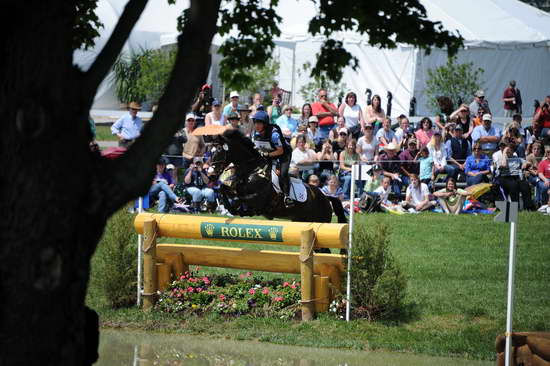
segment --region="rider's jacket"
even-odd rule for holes
[[[252,140],[257,148],[262,150],[269,151],[269,152],[274,151],[279,147],[283,146],[283,154],[276,159],[288,158],[291,154],[291,149],[290,147],[284,138],[282,133],[277,125],[268,125],[265,130],[263,134],[261,134],[256,131],[255,130],[252,136]]]

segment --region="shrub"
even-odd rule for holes
[[[109,306],[113,308],[117,308],[130,306],[136,303],[137,271],[137,235],[133,225],[134,215],[127,212],[127,207],[124,207],[113,215],[107,223],[105,231],[97,249],[96,256],[96,278],[95,280],[106,299]]]
[[[360,225],[354,226],[353,250],[351,276],[351,286],[352,296],[351,303],[354,317],[365,317],[370,320],[381,319],[387,319],[401,310],[406,292],[407,281],[398,264],[389,250],[389,228],[381,223],[370,228]]]

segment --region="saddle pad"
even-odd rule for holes
[[[291,182],[289,194],[290,198],[296,201],[301,202],[305,202],[307,199],[307,190],[304,184],[301,180],[296,178],[290,177],[290,184]],[[273,169],[272,172],[272,183],[276,192],[280,193],[282,192],[280,188],[279,182],[279,178]]]

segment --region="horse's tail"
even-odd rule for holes
[[[348,223],[342,203],[338,198],[329,196],[326,196],[327,200],[328,199],[332,206],[332,208],[338,220],[338,223]]]

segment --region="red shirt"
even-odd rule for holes
[[[509,98],[516,97],[516,93],[514,88],[508,87],[510,88],[505,89],[503,96],[503,98]],[[504,103],[504,109],[507,110],[516,110],[518,105],[510,101],[508,102],[509,101],[505,102]]]
[[[550,128],[550,110],[548,109],[542,111],[539,117],[539,121],[542,122],[544,128]],[[535,114],[540,110],[540,106],[536,111]]]
[[[550,160],[546,159],[545,159],[541,161],[538,166],[538,173],[542,173],[543,174],[545,178],[550,179]]]
[[[331,113],[331,111],[323,106],[323,104],[319,102],[316,102],[312,104],[312,115],[316,115],[320,113]],[[334,119],[332,115],[320,118],[319,119],[319,125],[322,126],[331,126],[335,124]],[[337,110],[336,106],[332,103],[328,104],[335,110]]]

